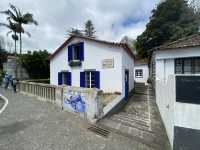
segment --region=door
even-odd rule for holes
[[[129,70],[125,70],[125,98],[127,101],[129,94]]]

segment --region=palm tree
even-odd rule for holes
[[[19,28],[18,24],[14,23],[9,20],[9,24],[1,23],[0,22],[0,26],[3,26],[9,29],[10,31],[7,32],[7,37],[11,32],[12,34],[12,38],[15,42],[15,55],[16,53],[16,41],[19,39],[17,33],[19,32]]]
[[[19,26],[20,31],[19,31],[20,47],[20,55],[22,52],[22,34],[25,33],[29,35],[30,37],[30,33],[24,31],[23,26],[22,27],[23,23],[25,25],[31,24],[38,25],[37,21],[34,20],[33,15],[34,14],[28,13],[22,14],[22,12],[15,6],[11,4],[10,5],[10,9],[9,9],[5,11],[0,12],[3,13],[9,16],[6,18],[9,20],[11,20],[17,23]]]

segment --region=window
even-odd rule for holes
[[[80,45],[75,45],[73,46],[72,47],[72,60],[80,60],[80,49],[81,49]]]
[[[84,59],[84,43],[83,42],[79,42],[81,43],[73,44],[68,46],[68,60],[69,62],[74,61],[83,61]]]
[[[96,87],[95,84],[95,73],[93,72],[85,72],[85,87],[89,88],[93,88]]]
[[[95,88],[100,88],[100,72],[98,71],[84,71],[86,72],[81,72],[80,75],[80,87]]]
[[[141,69],[136,69],[135,72],[135,77],[138,78],[142,78],[143,76],[143,70]]]
[[[200,74],[200,57],[197,57],[193,58],[183,58],[175,59],[175,74]]]
[[[71,72],[66,72],[68,71],[64,72],[59,72],[58,75],[58,85],[69,85],[70,87],[71,83]]]

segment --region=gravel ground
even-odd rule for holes
[[[0,88],[0,93],[8,98],[9,102],[8,106],[2,114],[0,114],[0,150],[148,150],[149,148],[144,145],[126,137],[113,133],[110,134],[108,138],[103,137],[99,136],[94,133],[87,130],[87,123],[76,115],[67,112],[61,111],[61,109],[54,105],[49,103],[40,101],[30,97],[25,96],[21,94],[15,94],[10,91],[6,91]]]

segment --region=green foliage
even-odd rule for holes
[[[85,24],[85,36],[94,38],[95,37],[94,33],[95,35],[95,29],[93,24],[91,20],[88,20]]]
[[[148,53],[148,49],[149,50],[157,46],[159,46],[167,42],[170,42],[178,39],[198,32],[199,24],[199,15],[195,12],[193,8],[189,6],[185,0],[166,0],[166,1],[159,4],[157,8],[157,9],[152,11],[152,16],[150,17],[150,21],[146,26],[146,30],[137,38],[136,47],[138,49],[140,57],[147,57]]]
[[[2,84],[3,79],[5,75],[5,71],[4,73],[3,70],[0,70],[0,84]]]
[[[28,52],[27,54],[23,54],[19,57],[23,67],[26,69],[31,79],[44,79],[49,78],[50,70],[50,62],[48,58],[50,54],[45,50],[43,51],[39,50],[41,51]]]
[[[3,63],[5,63],[7,59],[7,52],[3,50],[0,50],[0,70],[3,70]]]
[[[72,28],[66,32],[68,32],[68,35],[72,36],[75,35],[79,36],[83,36],[82,30],[74,28]]]

